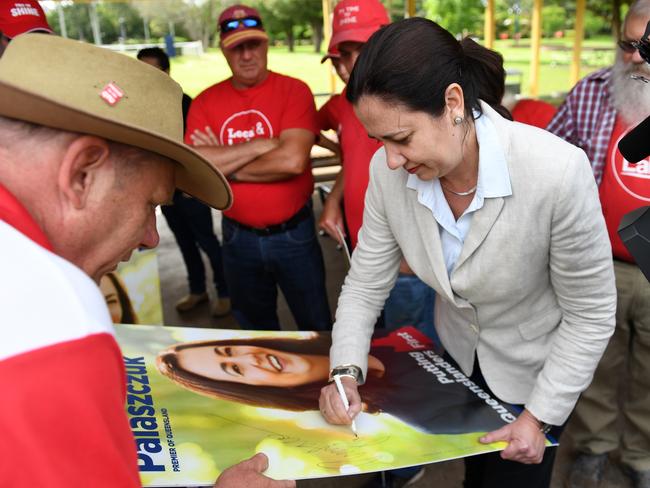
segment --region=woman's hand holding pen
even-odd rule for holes
[[[347,411],[344,405],[336,386],[333,382],[322,388],[319,403],[320,412],[328,423],[340,425],[350,425],[354,419],[362,409],[361,399],[358,390],[358,386],[356,380],[348,376],[342,376],[341,380],[350,405]]]

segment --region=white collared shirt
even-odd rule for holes
[[[440,182],[437,178],[429,181],[422,180],[415,174],[409,175],[406,187],[417,191],[419,203],[429,208],[438,224],[444,259],[449,276],[460,254],[466,237],[470,229],[473,213],[482,208],[485,198],[498,198],[512,195],[510,179],[506,160],[493,123],[484,115],[477,118],[475,113],[475,127],[479,148],[478,178],[476,191],[470,204],[457,221],[454,217],[452,211],[443,193]]]

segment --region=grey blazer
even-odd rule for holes
[[[523,404],[540,420],[557,426],[567,419],[580,393],[587,387],[615,326],[616,296],[611,248],[599,201],[597,187],[587,158],[582,150],[541,129],[506,120],[482,102],[483,112],[495,125],[507,161],[513,194],[504,198],[486,198],[483,207],[475,213],[460,256],[449,277],[445,266],[438,225],[429,209],[417,201],[417,191],[406,188],[407,171],[388,169],[383,147],[373,156],[359,241],[339,299],[330,358],[331,366],[357,364],[365,373],[370,340],[376,320],[395,281],[402,253],[417,276],[436,290],[435,325],[444,346],[468,376],[472,372],[475,354],[489,387],[503,401]]]

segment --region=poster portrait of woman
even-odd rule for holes
[[[184,388],[203,395],[252,406],[293,411],[317,411],[320,391],[328,382],[330,337],[329,333],[315,333],[311,339],[299,339],[275,337],[188,342],[174,345],[158,354],[157,365],[160,372]],[[433,434],[460,434],[472,432],[485,432],[502,426],[510,418],[514,419],[512,407],[492,399],[478,396],[478,387],[471,388],[466,377],[460,373],[451,360],[440,356],[435,350],[432,341],[412,327],[403,327],[383,337],[376,337],[371,344],[368,373],[365,383],[360,388],[364,398],[363,411],[368,414],[388,413],[421,431]]]

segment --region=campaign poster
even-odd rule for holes
[[[514,407],[494,399],[441,355],[430,340],[412,327],[377,332],[372,341],[366,383],[359,389],[365,409],[356,419],[358,439],[349,427],[326,424],[318,409],[319,390],[328,382],[330,333],[221,330],[172,327],[119,325],[116,329],[127,373],[127,413],[136,442],[140,472],[144,486],[210,486],[223,470],[261,451],[269,457],[268,476],[277,479],[303,479],[363,473],[447,460],[502,449],[503,443],[484,445],[477,442],[481,435],[515,420],[518,413]]]
[[[162,302],[156,250],[134,250],[129,261],[120,263],[115,271],[107,273],[100,281],[100,288],[104,296],[114,323],[158,325],[163,323]]]

